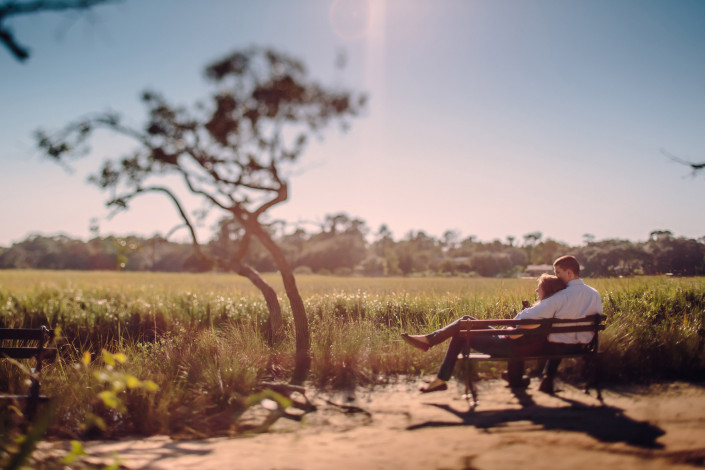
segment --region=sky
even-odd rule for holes
[[[173,103],[191,106],[211,93],[202,75],[205,66],[235,50],[255,45],[271,47],[302,59],[312,77],[323,83],[369,94],[369,106],[346,133],[334,126],[309,145],[290,177],[290,200],[271,212],[271,217],[294,223],[321,223],[326,215],[343,212],[366,221],[372,237],[384,223],[398,240],[415,230],[439,238],[449,229],[487,242],[539,231],[544,237],[579,246],[585,238],[645,240],[653,230],[671,230],[676,236],[705,237],[705,180],[668,156],[705,162],[705,2],[698,0],[128,0],[98,7],[86,14],[46,13],[13,18],[6,23],[32,54],[23,64],[0,48],[0,246],[9,246],[33,234],[60,234],[87,240],[96,221],[101,235],[164,235],[180,221],[167,199],[151,194],[135,201],[129,211],[107,219],[106,195],[85,180],[104,158],[121,156],[132,148],[104,136],[71,172],[41,157],[31,136],[39,127],[51,132],[86,114],[111,110],[138,124],[146,118],[138,97],[144,89],[157,90]],[[205,221],[198,234],[207,240],[214,222]],[[345,57],[345,68],[335,67],[339,57]],[[186,233],[175,233],[173,240],[185,240]]]

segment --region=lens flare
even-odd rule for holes
[[[330,19],[331,25],[335,33],[343,39],[348,40],[358,39],[366,35],[369,31],[372,18],[372,7],[371,0],[336,0],[331,4],[330,15]]]

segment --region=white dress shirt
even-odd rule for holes
[[[585,317],[594,314],[601,314],[603,310],[600,294],[593,288],[584,284],[580,278],[569,281],[566,288],[543,300],[536,305],[523,310],[517,314],[516,319],[534,319],[553,318],[576,319]],[[549,341],[555,343],[587,343],[591,341],[593,332],[574,332],[572,333],[553,333],[548,336]]]

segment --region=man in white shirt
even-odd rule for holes
[[[556,276],[567,285],[565,289],[559,291],[534,306],[524,309],[517,315],[515,319],[567,318],[571,319],[582,318],[592,314],[602,313],[602,302],[598,291],[584,284],[580,277],[580,265],[574,256],[564,256],[557,259],[553,265]],[[477,338],[471,345],[473,349],[490,354],[513,355],[568,354],[581,351],[592,339],[593,332],[580,332],[578,333],[555,333],[548,336],[547,341],[535,335],[524,335],[517,339],[507,336],[490,336]],[[420,390],[425,393],[447,389],[447,384],[464,341],[458,336],[459,320],[443,328],[428,335],[414,335],[402,334],[402,338],[408,343],[424,351],[437,344],[451,338],[447,353],[436,378],[426,387]],[[523,377],[523,361],[509,361],[507,372],[507,379],[511,387],[521,387],[529,384]],[[560,360],[554,360],[548,362],[539,390],[553,394],[553,382]]]
[[[601,314],[603,310],[600,294],[593,288],[585,284],[579,276],[580,268],[577,259],[571,256],[564,256],[554,261],[554,271],[557,277],[566,283],[567,287],[534,306],[523,310],[517,315],[515,319],[532,319],[553,318],[578,319],[594,314]],[[546,352],[555,353],[568,353],[579,350],[592,340],[593,332],[575,332],[573,333],[555,333],[548,336],[548,342],[546,346]],[[549,393],[553,393],[553,382],[561,359],[559,359],[549,361],[545,370],[545,376],[541,383],[539,390]],[[523,363],[518,361],[508,365],[508,372],[515,367],[523,371]]]

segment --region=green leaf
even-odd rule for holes
[[[95,426],[104,431],[108,428],[104,420],[100,417],[92,413],[88,412],[86,415],[86,421],[80,427],[85,430],[90,428],[91,426]]]
[[[114,366],[115,364],[115,360],[113,355],[106,350],[104,349],[103,348],[102,353],[103,359],[106,364],[110,366]]]
[[[124,381],[119,378],[114,379],[111,384],[112,385],[112,389],[114,393],[118,393],[124,391],[126,387],[126,385]]]
[[[117,353],[113,355],[113,358],[118,362],[122,364],[124,364],[127,360],[127,358],[125,354],[123,353]]]
[[[146,390],[149,391],[153,392],[158,390],[159,388],[157,384],[151,380],[145,380],[144,379],[143,384]]]
[[[106,372],[102,371],[97,371],[93,374],[96,379],[97,380],[102,383],[106,382],[110,380],[110,377]]]
[[[119,458],[115,455],[113,463],[109,465],[102,468],[102,470],[119,470],[121,466],[121,462]]]
[[[247,399],[247,403],[249,407],[255,404],[260,403],[266,399],[274,400],[281,408],[285,409],[289,407],[293,404],[291,400],[287,397],[279,393],[267,388],[261,392],[253,395],[250,395]]]
[[[120,404],[120,401],[115,392],[108,390],[107,391],[103,391],[98,394],[98,396],[103,402],[107,407],[114,409],[118,408]]]
[[[87,455],[85,451],[81,442],[74,440],[71,443],[71,451],[60,461],[63,463],[69,463],[73,462],[76,458],[80,456]]]
[[[125,378],[125,382],[128,388],[133,389],[142,387],[143,384],[139,379],[132,375],[126,373]]]

